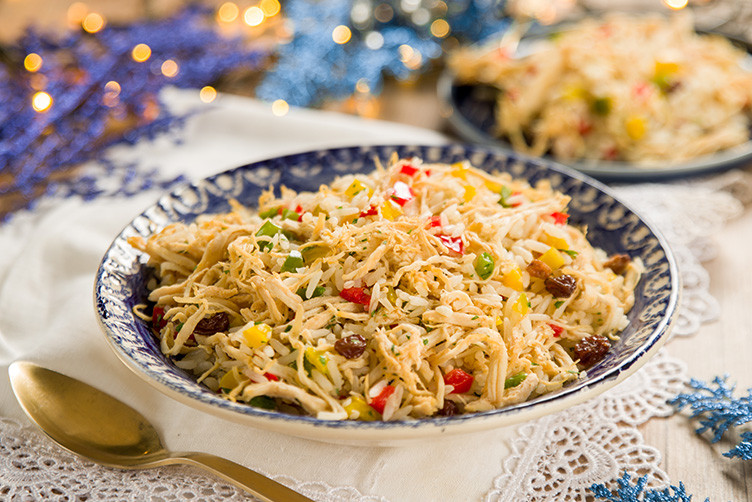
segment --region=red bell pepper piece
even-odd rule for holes
[[[464,250],[464,243],[461,237],[454,237],[441,234],[437,236],[447,248],[459,254],[463,254]]]
[[[566,223],[570,215],[566,213],[558,212],[554,212],[549,215],[554,219],[554,223],[557,224],[562,225]]]
[[[379,394],[370,401],[369,404],[372,408],[381,414],[383,414],[387,399],[395,392],[396,388],[390,385],[386,385]]]
[[[550,326],[554,332],[553,335],[556,338],[560,337],[562,332],[565,330],[560,326],[553,324],[549,323],[548,326]]]
[[[474,377],[463,370],[458,368],[456,368],[444,375],[444,381],[446,385],[452,385],[453,389],[451,393],[456,393],[460,394],[468,392],[472,386],[474,379]]]
[[[378,210],[375,206],[371,205],[367,210],[361,212],[359,216],[360,217],[364,217],[376,215],[378,214]]]
[[[371,296],[361,287],[352,287],[343,289],[340,293],[340,297],[348,301],[366,306],[370,305]]]
[[[389,194],[392,200],[393,200],[402,207],[408,202],[414,198],[414,193],[411,187],[405,183],[400,181],[396,181],[394,185]]]
[[[429,228],[432,228],[441,226],[441,220],[440,216],[436,215],[432,215],[429,221]]]
[[[411,177],[415,175],[420,170],[410,164],[406,164],[401,167],[400,172],[402,174],[404,174]]]
[[[262,375],[268,379],[266,380],[275,381],[279,381],[279,378],[275,375],[267,372]]]
[[[160,332],[167,323],[167,321],[164,317],[165,311],[164,307],[156,306],[153,308],[152,321],[152,328],[158,332]]]

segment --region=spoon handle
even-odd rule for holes
[[[175,455],[174,460],[181,463],[185,463],[198,466],[206,469],[247,491],[264,502],[313,502],[312,500],[265,476],[232,461],[209,454],[196,452],[186,452]]]

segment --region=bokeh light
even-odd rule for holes
[[[243,18],[245,23],[249,26],[253,27],[258,26],[263,22],[265,17],[264,13],[260,8],[256,6],[252,6],[245,10]]]
[[[72,26],[79,25],[82,23],[88,12],[88,7],[84,3],[80,2],[73,2],[68,8],[67,13],[67,17],[69,22]]]
[[[432,22],[430,28],[431,34],[435,37],[440,38],[444,38],[449,34],[450,30],[450,26],[448,22],[444,19],[437,19]]]
[[[205,103],[209,103],[215,100],[217,96],[217,92],[215,88],[211,86],[205,86],[200,90],[199,95],[201,101]]]
[[[344,25],[336,26],[332,32],[332,38],[335,43],[340,44],[344,44],[348,42],[351,38],[352,33],[348,27]]]
[[[272,113],[276,116],[282,116],[286,115],[289,111],[289,105],[286,101],[282,99],[278,99],[273,102],[271,107],[272,109]]]
[[[235,3],[231,2],[226,2],[220,6],[217,12],[217,16],[218,20],[224,22],[229,23],[234,21],[238,18],[239,14],[239,8]]]
[[[664,0],[664,3],[670,8],[675,10],[679,10],[685,8],[688,4],[688,0]]]
[[[281,8],[281,3],[277,0],[261,0],[259,6],[262,11],[266,17],[272,17],[276,15],[280,12]]]
[[[141,43],[133,47],[131,55],[134,61],[139,62],[144,62],[148,60],[151,56],[151,48],[147,44]]]
[[[31,72],[35,72],[39,70],[43,63],[42,57],[36,53],[30,53],[25,57],[24,62],[24,67],[27,71]]]
[[[35,111],[39,112],[43,112],[49,110],[52,105],[53,101],[52,97],[48,93],[43,91],[40,91],[35,93],[32,97],[32,107]]]
[[[175,61],[171,59],[167,59],[162,63],[161,68],[161,73],[165,76],[169,78],[173,78],[178,74],[179,70],[179,66]]]
[[[85,16],[82,22],[82,26],[85,31],[89,33],[96,33],[100,31],[104,28],[105,24],[105,19],[99,14],[95,12],[91,12]]]

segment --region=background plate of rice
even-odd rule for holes
[[[352,147],[314,151],[269,159],[232,169],[171,192],[133,219],[115,239],[102,260],[95,281],[95,307],[106,338],[115,353],[134,372],[167,395],[204,412],[259,428],[317,440],[356,444],[396,445],[445,435],[475,432],[520,423],[579,404],[609,389],[633,373],[655,354],[668,337],[676,313],[680,287],[676,263],[663,237],[633,210],[615,198],[606,187],[585,175],[548,161],[476,146],[451,144],[440,146],[382,146]],[[347,173],[368,173],[375,169],[375,157],[386,163],[395,151],[401,157],[418,157],[433,163],[450,163],[469,160],[473,166],[492,172],[509,172],[513,178],[525,179],[532,185],[543,179],[549,180],[554,188],[571,197],[569,208],[571,225],[587,225],[589,242],[610,254],[625,253],[642,259],[645,271],[635,291],[635,304],[628,316],[630,323],[608,354],[579,379],[559,390],[519,404],[487,412],[411,420],[379,422],[324,420],[269,411],[226,400],[174,365],[160,350],[159,343],[148,324],[133,315],[133,306],[145,302],[148,293],[146,283],[150,275],[146,256],[129,245],[126,240],[132,236],[148,236],[172,222],[192,222],[199,214],[229,212],[231,198],[251,207],[255,207],[259,195],[270,186],[286,186],[297,191],[316,191],[319,186]]]

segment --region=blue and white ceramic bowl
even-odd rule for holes
[[[478,147],[454,144],[441,146],[385,146],[344,148],[307,152],[249,164],[211,177],[168,194],[138,216],[117,236],[101,262],[95,285],[96,310],[108,342],[125,364],[148,382],[170,396],[200,410],[260,428],[318,440],[365,444],[391,444],[446,435],[486,430],[518,423],[573,406],[609,389],[633,373],[653,355],[667,338],[676,312],[679,290],[677,267],[663,237],[631,209],[616,199],[604,186],[582,174],[546,161]],[[491,171],[506,171],[533,184],[547,178],[553,187],[572,197],[569,209],[571,224],[587,225],[590,242],[610,253],[625,253],[642,259],[647,269],[637,288],[635,305],[629,314],[630,323],[610,352],[581,379],[560,390],[520,404],[489,412],[397,422],[368,422],[320,420],[312,417],[287,415],[228,401],[201,385],[162,354],[149,326],[133,315],[132,308],[146,299],[147,257],[127,244],[127,237],[138,235],[146,237],[171,222],[189,222],[201,214],[228,211],[230,198],[253,207],[265,187],[283,185],[296,190],[313,190],[344,173],[373,171],[375,157],[385,161],[395,152],[402,157],[418,156],[428,162],[452,163],[468,158],[474,166]]]

